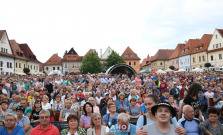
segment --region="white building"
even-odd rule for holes
[[[0,68],[1,74],[10,74],[14,73],[14,54],[13,56],[11,45],[10,45],[7,33],[5,30],[0,30],[0,49],[1,47],[0,54]]]
[[[101,50],[100,54],[101,52],[100,56],[101,55],[100,57],[101,61],[105,61],[112,52],[113,51],[109,46],[103,54],[102,56],[102,50]]]
[[[186,55],[184,56],[179,57],[179,62],[178,60],[179,64],[178,62],[179,68],[179,69],[183,69],[187,71],[191,71],[191,66],[190,62],[191,64],[190,55]]]

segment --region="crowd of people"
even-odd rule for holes
[[[63,135],[143,135],[161,134],[170,135],[200,135],[204,134],[211,135],[223,135],[223,94],[223,75],[219,72],[190,73],[186,72],[178,73],[170,73],[162,74],[151,73],[147,74],[140,74],[129,76],[125,74],[110,75],[102,74],[69,75],[63,76],[18,76],[14,75],[8,76],[0,75],[0,135],[38,135],[42,134]],[[67,122],[68,128],[60,130],[51,122]],[[35,127],[31,127],[32,123],[40,123]]]

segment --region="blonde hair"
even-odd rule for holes
[[[46,98],[49,102],[49,97],[46,95],[44,95],[43,98]]]
[[[101,115],[98,113],[92,113],[91,118],[91,127],[93,128],[95,126],[93,122],[93,119],[98,116],[101,118]],[[102,118],[101,120],[101,125],[102,123]]]
[[[120,94],[119,92],[118,98],[119,100],[121,96],[124,96],[125,99],[125,95],[122,91]]]

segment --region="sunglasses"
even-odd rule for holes
[[[43,118],[47,119],[50,117],[48,116],[42,116],[38,118],[43,119],[45,119]]]

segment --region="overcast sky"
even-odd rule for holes
[[[215,28],[223,29],[223,0],[1,0],[0,13],[1,13],[0,26],[0,30],[6,30],[10,39],[14,39],[19,43],[27,43],[39,61],[46,62],[49,57],[57,52],[61,58],[66,50],[70,50],[72,46],[80,56],[85,55],[89,49],[96,49],[99,55],[101,48],[103,53],[109,46],[121,55],[128,46],[142,59],[148,55],[152,56],[156,53],[158,49],[174,49],[178,43],[182,43],[191,38],[200,38],[204,33],[213,34]]]

